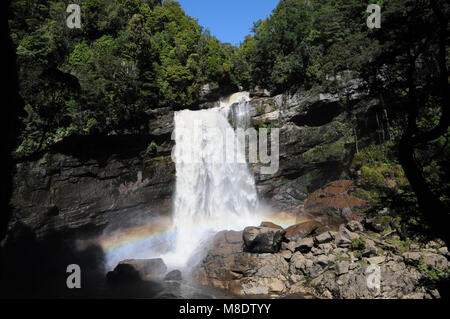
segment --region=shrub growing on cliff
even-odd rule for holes
[[[362,254],[366,247],[366,243],[364,239],[360,238],[356,238],[351,240],[350,250],[354,252],[358,256]]]

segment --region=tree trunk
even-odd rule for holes
[[[448,209],[430,189],[422,173],[415,160],[413,145],[408,137],[403,137],[399,145],[399,161],[402,166],[412,188],[417,197],[420,210],[425,220],[432,228],[436,232],[435,235],[443,240],[448,247],[450,244],[450,233],[448,228],[450,227],[450,216]]]

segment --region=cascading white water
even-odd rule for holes
[[[220,107],[205,110],[195,111],[186,110],[175,113],[175,136],[176,146],[173,154],[176,164],[176,191],[174,203],[174,225],[177,235],[177,239],[174,251],[164,258],[169,265],[176,266],[183,266],[204,237],[213,232],[224,230],[241,230],[246,226],[254,224],[256,220],[255,212],[259,205],[254,178],[247,165],[245,158],[245,151],[236,147],[236,135],[229,121],[230,112],[236,124],[241,127],[248,125],[248,117],[246,105],[249,99],[248,93],[243,92],[234,94],[225,100],[221,101]],[[227,154],[235,154],[235,161],[227,161]],[[231,113],[231,106],[236,103],[234,107]]]

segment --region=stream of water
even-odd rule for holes
[[[212,233],[223,230],[240,230],[249,225],[254,225],[258,219],[256,213],[259,203],[253,175],[246,162],[246,155],[244,150],[238,146],[236,133],[230,122],[245,129],[249,122],[247,107],[249,96],[247,92],[241,92],[232,95],[226,99],[222,100],[219,107],[197,111],[186,110],[175,113],[175,139],[176,145],[173,155],[176,165],[176,191],[174,201],[174,226],[177,237],[171,252],[163,257],[167,264],[176,267],[183,267],[202,240]]]

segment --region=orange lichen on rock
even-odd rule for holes
[[[355,216],[355,212],[366,206],[368,202],[351,194],[356,189],[352,180],[339,180],[330,183],[324,188],[316,191],[310,194],[305,202],[305,213],[318,217],[335,218],[348,220]]]

